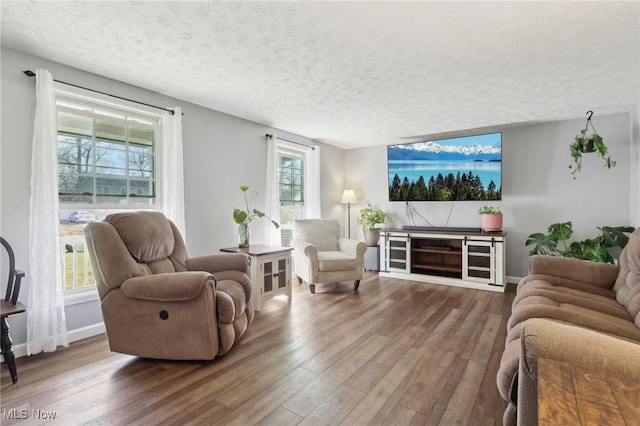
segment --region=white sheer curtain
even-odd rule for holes
[[[59,229],[57,156],[57,117],[53,77],[49,71],[37,69],[36,74],[36,106],[32,147],[29,251],[30,255],[28,280],[29,286],[27,309],[27,355],[55,351],[58,345],[68,346],[68,339],[64,307],[63,268]]]
[[[305,218],[321,218],[321,196],[320,173],[320,146],[314,146],[305,153],[305,160],[307,171],[305,178]]]
[[[160,187],[161,192],[160,196],[161,200],[163,213],[174,222],[186,240],[185,225],[184,178],[183,153],[182,128],[182,110],[178,107],[173,107],[174,114],[167,113],[163,116],[162,125],[161,162],[162,162],[161,175],[162,183]]]
[[[267,139],[267,155],[266,176],[265,199],[265,214],[273,220],[280,223],[280,207],[279,194],[278,171],[278,148],[277,135],[273,134],[271,138]],[[264,219],[265,229],[266,243],[270,245],[281,246],[281,238],[280,229],[276,229],[270,221]]]

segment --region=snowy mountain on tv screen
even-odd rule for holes
[[[398,145],[388,146],[388,160],[393,161],[461,161],[465,162],[472,161],[501,161],[501,142],[491,145],[483,145],[476,143],[463,146],[440,143],[433,141],[429,141]]]

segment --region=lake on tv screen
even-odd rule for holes
[[[456,176],[458,172],[465,175],[471,171],[474,175],[479,177],[484,188],[486,190],[490,182],[493,181],[497,189],[501,189],[501,162],[497,161],[485,162],[487,161],[479,161],[463,162],[452,160],[448,161],[444,160],[413,160],[409,161],[395,160],[389,160],[389,171],[388,183],[391,187],[395,175],[399,176],[401,183],[406,176],[410,182],[417,182],[420,176],[423,176],[427,186],[432,175],[436,179],[439,173],[445,178],[451,173]]]

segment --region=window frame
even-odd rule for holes
[[[153,201],[147,204],[85,203],[65,203],[60,200],[60,192],[58,190],[59,210],[160,210],[162,205],[162,171],[160,166],[162,162],[162,150],[160,144],[162,136],[162,115],[149,108],[124,100],[115,101],[110,97],[78,88],[62,86],[56,82],[56,139],[58,134],[58,111],[64,111],[94,119],[98,117],[109,121],[129,124],[133,121],[107,116],[91,111],[81,110],[59,105],[57,101],[76,104],[92,110],[96,109],[141,119],[147,121],[151,121],[155,124],[150,125],[136,122],[135,126],[154,128],[153,156],[154,162],[153,168],[154,180],[154,197],[150,197]],[[94,202],[98,196],[95,186],[96,167],[94,159],[93,165],[94,186],[92,195]],[[124,177],[129,183],[128,168],[128,156],[125,165],[127,172]],[[92,146],[95,146],[95,128],[92,132]],[[129,199],[130,193],[124,196]],[[56,158],[56,167],[59,164]]]
[[[277,151],[278,153],[278,190],[280,207],[283,207],[283,201],[280,197],[281,193],[281,188],[283,184],[280,178],[282,176],[281,165],[281,158],[290,158],[298,160],[301,164],[299,176],[300,176],[302,182],[297,186],[292,180],[296,177],[295,168],[290,168],[291,173],[288,173],[292,179],[291,183],[287,184],[290,188],[291,194],[293,194],[298,187],[301,194],[301,201],[296,201],[292,195],[293,198],[285,201],[293,204],[287,204],[287,206],[304,208],[305,204],[306,184],[306,159],[303,153],[296,152],[292,150],[279,148]]]
[[[307,207],[308,197],[307,199],[309,173],[308,164],[307,148],[301,149],[279,139],[276,147],[278,166],[276,173],[278,188],[278,205],[280,216],[280,244],[286,247],[285,240],[285,233],[288,232],[290,238],[292,230],[292,223],[283,223],[283,209],[293,212],[294,220],[298,218],[304,219],[307,215]],[[287,156],[296,158],[301,161],[302,171],[301,175],[302,181],[300,188],[302,196],[301,204],[297,205],[293,204],[289,205],[283,205],[280,196],[280,175],[280,159]]]
[[[78,203],[64,203],[60,201],[60,192],[58,186],[58,211],[67,210],[96,210],[100,211],[129,210],[161,210],[162,206],[162,144],[163,136],[162,115],[152,108],[139,105],[133,102],[114,98],[109,96],[75,87],[66,86],[56,82],[55,86],[56,104],[56,146],[58,142],[58,111],[62,110],[94,119],[98,117],[107,117],[109,121],[121,121],[131,124],[132,121],[105,116],[95,113],[95,109],[133,117],[146,121],[151,121],[154,129],[153,156],[154,192],[153,203],[145,204],[120,204],[106,203],[102,204]],[[94,285],[81,288],[62,289],[66,306],[90,302],[99,300],[98,287]],[[71,103],[87,108],[87,110],[76,109],[59,105],[57,101]],[[95,127],[92,131],[92,146],[95,146]],[[92,197],[96,200],[95,180]],[[149,126],[142,123],[135,123],[136,127],[140,126],[144,127]],[[93,164],[94,170],[92,175],[96,175],[94,159]],[[127,156],[126,165],[127,172],[129,165]],[[56,168],[59,163],[56,156]],[[125,177],[129,180],[128,171]],[[60,254],[64,256],[64,251]]]

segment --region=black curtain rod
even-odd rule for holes
[[[294,144],[302,146],[308,148],[312,150],[315,150],[315,147],[311,146],[301,143],[277,137],[277,139],[278,139]],[[268,134],[265,134],[266,139],[272,139],[274,135],[266,133]]]
[[[82,89],[97,93],[118,99],[127,101],[150,107],[162,110],[169,112],[173,115],[175,115],[175,111],[170,109],[165,108],[149,104],[118,96],[77,85],[70,83],[54,79],[53,81],[63,84]],[[29,77],[35,77],[35,73],[30,70],[26,70],[22,72]],[[184,115],[184,113],[181,114]]]

